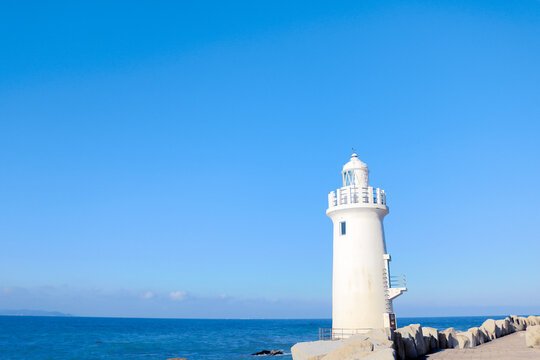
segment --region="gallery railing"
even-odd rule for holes
[[[366,204],[383,207],[386,207],[386,195],[385,191],[379,188],[367,187],[346,186],[329,193],[328,198],[329,207],[331,208],[336,206],[358,204]]]

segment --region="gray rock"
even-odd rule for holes
[[[522,324],[523,324],[525,330],[529,325],[529,323],[527,318],[523,317],[519,316],[521,317],[518,317],[518,321]]]
[[[463,333],[457,333],[455,337],[455,344],[454,348],[463,349],[472,347],[471,344],[469,337],[469,336],[462,332]]]
[[[508,326],[508,334],[510,334],[516,331],[514,326],[513,319],[512,319],[509,317],[505,318],[506,322],[507,320]]]
[[[439,346],[441,349],[452,348],[454,347],[454,340],[456,333],[455,329],[453,328],[449,328],[440,332],[439,333]]]
[[[495,322],[499,331],[499,337],[505,336],[509,334],[509,321],[505,319],[501,320],[496,320]]]
[[[405,359],[414,359],[418,357],[418,353],[416,348],[415,339],[415,334],[411,333],[411,330],[407,327],[403,328],[400,328],[395,331],[400,334],[405,353]]]
[[[374,346],[374,351],[385,348],[392,347],[392,333],[390,329],[374,329],[362,335],[371,342]],[[355,337],[353,336],[351,339]],[[357,336],[359,335],[354,335]]]
[[[464,336],[469,340],[469,343],[468,347],[474,347],[480,344],[478,337],[479,337],[479,332],[478,328],[472,328],[468,330],[469,331],[459,333],[457,334]]]
[[[401,334],[403,343],[405,350],[406,358],[413,359],[424,355],[427,353],[423,337],[421,325],[417,324],[412,324],[402,328],[395,330]]]
[[[485,333],[482,331],[478,327],[474,327],[469,329],[466,333],[471,335],[467,335],[469,338],[471,342],[471,347],[473,347],[484,343],[485,341]]]
[[[250,355],[257,356],[271,356],[282,355],[284,351],[280,350],[263,350],[255,353],[253,353]]]
[[[393,348],[387,348],[381,350],[375,351],[363,358],[361,359],[364,360],[395,360],[396,358],[396,354]]]
[[[479,344],[482,344],[490,341],[490,340],[487,334],[484,329],[478,327],[478,336]]]
[[[510,315],[511,325],[510,325],[513,329],[515,331],[522,331],[526,329],[526,325],[524,321],[521,320],[518,316],[514,315]]]
[[[401,333],[396,331],[395,333],[394,331],[394,337],[393,337],[396,359],[401,360],[405,360],[406,358],[406,352]]]
[[[528,327],[525,334],[526,340],[526,345],[527,347],[531,347],[540,348],[540,325],[534,325],[529,327]]]
[[[513,332],[522,331],[526,330],[526,325],[522,323],[512,323],[511,326],[513,330]]]
[[[294,360],[319,360],[330,352],[335,350],[345,345],[344,340],[323,340],[318,341],[308,342],[303,342],[295,344],[291,349],[291,353]]]
[[[320,359],[323,360],[350,360],[363,358],[373,351],[373,344],[369,341],[365,339],[360,338],[355,340],[348,342],[341,347],[332,351]]]
[[[529,325],[533,326],[538,325],[540,325],[540,317],[537,317],[532,315],[527,318],[528,320]]]
[[[291,349],[291,353],[294,360],[351,360],[363,358],[369,355],[388,349],[392,350],[393,342],[390,340],[392,335],[390,329],[382,329],[378,330],[373,330],[365,333],[353,335],[348,338],[339,340],[331,340],[297,343]]]
[[[440,349],[439,344],[439,333],[438,329],[429,327],[422,327],[422,332],[426,349],[426,353],[430,353],[436,351]]]
[[[480,328],[484,331],[489,339],[489,340],[493,340],[499,337],[500,337],[500,330],[497,326],[495,320],[491,319],[488,319],[482,324]]]

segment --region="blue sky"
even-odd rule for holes
[[[331,317],[332,223],[326,216],[327,193],[340,185],[340,170],[354,147],[371,170],[371,184],[386,189],[390,211],[384,222],[393,273],[406,273],[410,291],[395,301],[397,316],[472,315],[540,312],[538,211],[540,174],[540,2],[489,1],[281,2],[127,2],[64,2],[3,2],[0,6],[0,169],[0,309],[32,308],[95,316],[200,317]]]

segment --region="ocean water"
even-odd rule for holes
[[[158,359],[163,360],[173,357],[183,357],[190,360],[253,359],[261,359],[250,354],[265,349],[279,349],[284,351],[285,355],[271,358],[282,360],[292,359],[290,349],[296,342],[318,340],[318,328],[331,326],[331,319],[309,320],[219,320],[173,319],[111,318],[9,316],[0,316],[0,359],[53,359],[57,360],[72,359]],[[500,319],[506,316],[480,316],[476,317],[402,318],[398,319],[398,328],[413,323],[443,329],[454,327],[458,330],[464,330],[479,325],[488,318]]]

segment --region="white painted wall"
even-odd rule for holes
[[[356,206],[344,209],[337,209],[328,213],[334,224],[333,264],[333,287],[332,328],[356,329],[361,328],[384,328],[383,315],[386,311],[387,302],[384,285],[385,281],[383,277],[385,246],[383,220],[388,211],[384,209],[361,207]],[[340,225],[342,221],[346,221],[346,235],[340,235]]]

